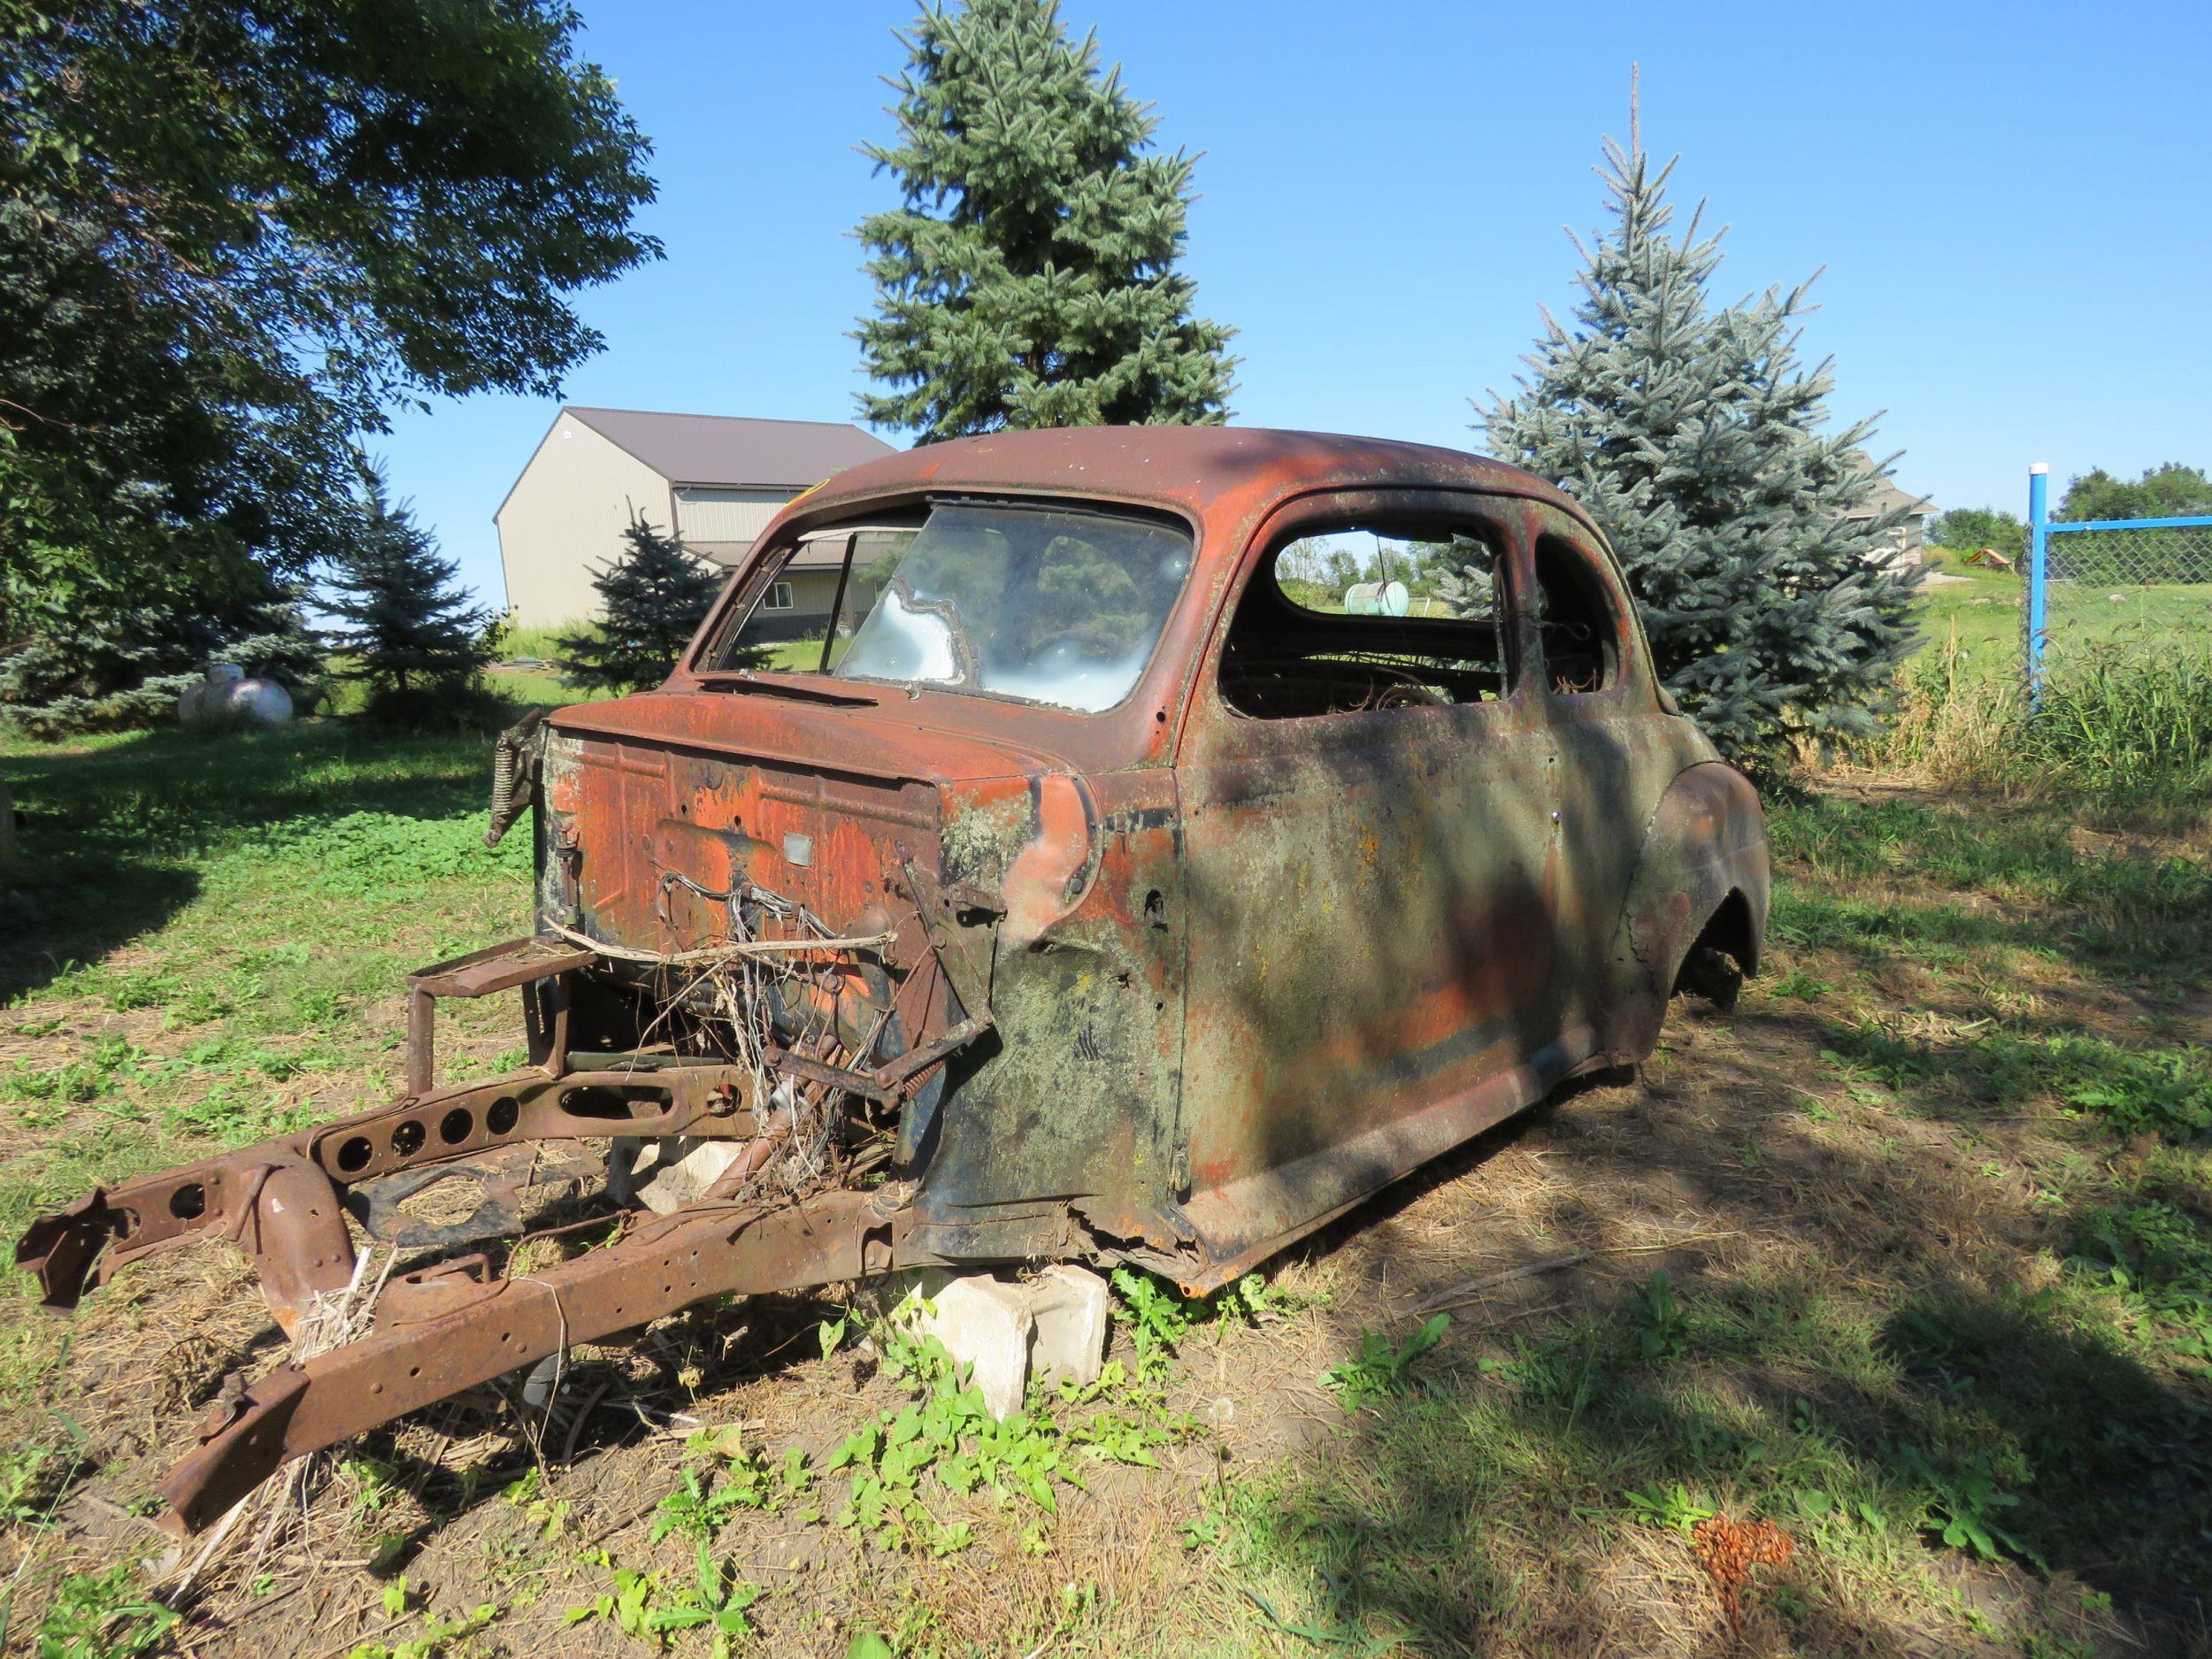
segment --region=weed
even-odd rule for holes
[[[51,1446],[30,1442],[0,1447],[0,1525],[44,1526],[50,1523],[53,1509],[84,1462],[81,1453],[65,1453]]]
[[[749,1610],[765,1593],[762,1587],[739,1578],[733,1569],[717,1562],[709,1545],[702,1541],[696,1548],[692,1583],[665,1586],[655,1576],[624,1568],[613,1568],[613,1587],[586,1605],[570,1609],[563,1623],[571,1624],[595,1618],[611,1622],[626,1636],[665,1647],[672,1634],[703,1628],[711,1635],[710,1659],[727,1659],[735,1644],[756,1632]]]
[[[482,1603],[463,1615],[429,1621],[419,1634],[388,1646],[381,1642],[364,1643],[351,1649],[348,1659],[442,1659],[450,1647],[483,1631],[503,1616],[503,1609],[497,1603]],[[395,1610],[388,1586],[384,1599],[388,1617],[400,1617],[406,1609],[403,1588],[399,1607]]]
[[[1110,1278],[1128,1325],[1140,1380],[1151,1381],[1165,1371],[1178,1346],[1189,1336],[1194,1306],[1151,1276],[1118,1266]]]
[[[689,1464],[680,1473],[680,1486],[660,1501],[650,1525],[649,1541],[657,1542],[673,1530],[702,1540],[708,1539],[737,1513],[746,1510],[776,1511],[806,1494],[814,1479],[803,1448],[791,1447],[780,1461],[771,1464],[760,1452],[744,1449],[726,1450],[714,1431],[691,1436],[689,1449],[718,1459],[718,1464]],[[810,1509],[802,1518],[819,1518]]]
[[[1998,1513],[2017,1507],[2019,1497],[2000,1488],[1985,1455],[1977,1455],[1952,1473],[1940,1472],[1919,1449],[1907,1446],[1901,1450],[1901,1462],[1932,1492],[1931,1526],[1949,1548],[1968,1550],[1984,1561],[2001,1561],[2006,1553],[2031,1562],[2047,1573],[2050,1568],[2045,1559],[1998,1522]]]
[[[1394,1344],[1379,1333],[1363,1332],[1356,1356],[1330,1368],[1321,1377],[1322,1386],[1337,1393],[1342,1408],[1348,1413],[1356,1411],[1371,1400],[1404,1393],[1415,1362],[1439,1344],[1451,1323],[1448,1313],[1434,1314],[1402,1344]]]
[[[1867,1020],[1855,1029],[1832,1031],[1824,1056],[1849,1076],[1872,1079],[1900,1093],[1939,1089],[1958,1091],[1990,1108],[2012,1110],[2037,1098],[2049,1099],[2106,1122],[2125,1134],[2153,1133],[2177,1141],[2212,1130],[2212,1051],[2193,1046],[2146,1049],[2072,1033],[2028,1035],[1985,1027],[1985,1021],[1959,1028],[1950,1041],[1909,1032],[1895,1018]]]
[[[542,1470],[534,1464],[525,1474],[509,1485],[502,1494],[507,1503],[518,1511],[545,1542],[550,1543],[566,1533],[572,1506],[569,1500],[550,1498],[544,1493]]]
[[[1646,1363],[1657,1363],[1680,1356],[1688,1337],[1689,1325],[1678,1304],[1671,1275],[1664,1268],[1655,1271],[1632,1305],[1639,1351]]]
[[[2078,1274],[2116,1293],[2167,1331],[2189,1357],[2212,1361],[2212,1237],[2193,1217],[2163,1202],[2150,1201],[2131,1206],[2094,1210],[2080,1222],[2069,1266]]]
[[[1640,1524],[1687,1534],[1696,1524],[1713,1517],[1716,1510],[1692,1499],[1685,1486],[1678,1483],[1650,1492],[1627,1491],[1622,1494],[1632,1516]]]
[[[402,1493],[391,1466],[377,1459],[357,1455],[342,1460],[338,1471],[350,1489],[350,1504],[357,1525],[365,1525],[387,1509]]]
[[[158,1644],[179,1620],[176,1612],[142,1594],[136,1584],[134,1566],[121,1562],[99,1574],[74,1573],[63,1578],[40,1626],[38,1642],[40,1659],[130,1659]]]
[[[1788,997],[1809,1002],[1818,1001],[1834,988],[1832,982],[1811,974],[1801,968],[1793,968],[1773,982],[1771,994],[1778,998]]]

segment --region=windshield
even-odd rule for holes
[[[793,583],[778,580],[724,657],[726,666],[793,666],[826,672],[833,677],[988,693],[1090,712],[1111,708],[1128,696],[1151,653],[1192,565],[1192,541],[1181,529],[1142,519],[1071,508],[940,503],[918,530],[902,535],[850,536],[837,543],[839,568],[821,572],[824,597],[815,615],[802,621]],[[781,657],[764,651],[755,625],[772,613],[794,654]],[[818,541],[809,541],[785,568],[795,571]]]

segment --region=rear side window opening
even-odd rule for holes
[[[1580,695],[1607,690],[1618,680],[1618,616],[1610,588],[1586,551],[1553,535],[1540,538],[1535,551],[1536,617],[1547,680],[1555,695]]]
[[[885,523],[811,533],[787,554],[744,621],[710,649],[701,666],[710,672],[770,669],[997,696],[1090,712],[1113,708],[1132,693],[1187,582],[1194,551],[1188,530],[1160,518],[1047,503],[940,501],[910,524]],[[792,603],[777,608],[765,602],[780,588],[788,588]]]
[[[1224,644],[1219,680],[1222,699],[1237,714],[1256,718],[1293,718],[1500,701],[1510,695],[1515,667],[1506,613],[1502,534],[1486,525],[1463,522],[1438,526],[1347,525],[1309,531],[1279,547],[1247,587]]]

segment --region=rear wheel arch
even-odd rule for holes
[[[1611,1048],[1637,1056],[1650,1052],[1671,995],[1684,988],[1726,997],[1732,979],[1756,972],[1763,956],[1770,874],[1763,818],[1755,791],[1737,770],[1720,761],[1701,761],[1684,768],[1670,783],[1649,822],[1621,926],[1617,958],[1623,996]]]

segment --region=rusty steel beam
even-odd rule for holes
[[[289,1332],[309,1291],[342,1287],[353,1263],[345,1239],[340,1204],[346,1188],[393,1172],[462,1160],[516,1141],[679,1135],[741,1138],[752,1135],[755,1075],[748,1067],[696,1064],[572,1072],[557,1079],[535,1071],[403,1098],[393,1105],[88,1194],[31,1223],[17,1245],[17,1263],[36,1275],[46,1307],[66,1310],[132,1262],[206,1236],[227,1239],[254,1257],[273,1309]]]
[[[361,1434],[465,1389],[504,1376],[575,1345],[637,1328],[717,1294],[755,1294],[805,1288],[939,1260],[908,1242],[911,1217],[891,1199],[845,1190],[778,1208],[701,1205],[640,1228],[617,1242],[527,1276],[476,1280],[448,1265],[389,1285],[373,1334],[226,1394],[202,1425],[201,1440],[158,1486],[172,1508],[161,1525],[183,1536],[202,1531],[288,1460]]]

